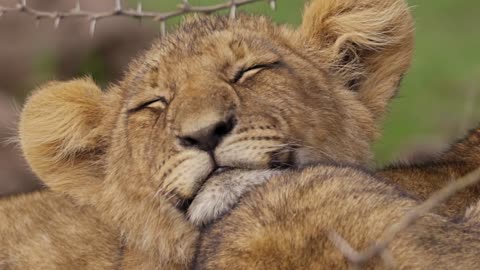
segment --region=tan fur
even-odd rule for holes
[[[232,180],[241,179],[252,171],[305,166],[322,161],[347,162],[368,165],[372,158],[371,144],[379,135],[378,127],[390,101],[410,63],[413,43],[412,22],[406,3],[400,0],[315,0],[306,10],[304,22],[299,30],[273,24],[264,17],[241,15],[235,21],[224,17],[195,17],[187,21],[174,33],[154,44],[150,50],[131,65],[123,81],[102,92],[90,79],[50,83],[35,92],[24,107],[20,125],[21,146],[33,170],[42,178],[49,190],[22,203],[19,197],[0,202],[9,209],[3,222],[14,229],[6,235],[1,232],[0,246],[20,235],[43,233],[65,237],[64,230],[83,228],[87,236],[92,231],[105,237],[105,243],[98,246],[80,241],[77,248],[95,255],[101,248],[107,255],[111,247],[120,252],[122,269],[184,269],[190,267],[200,232],[192,223],[205,223],[224,213],[224,209],[185,213],[185,209],[193,199],[192,206],[203,205],[198,191],[210,190],[203,183],[215,183],[229,174],[216,172],[219,167],[234,168]],[[35,257],[42,252],[38,248],[19,251],[25,264],[17,264],[11,252],[2,256],[7,269],[35,268]],[[39,226],[27,232],[15,226],[14,213],[26,208],[25,217],[39,212]],[[53,211],[38,212],[38,207],[51,197],[61,205],[69,202],[76,206],[59,213],[66,220],[58,224]],[[90,218],[104,226],[82,225],[77,228],[76,218]],[[252,187],[239,182],[231,191],[240,191],[235,200]],[[91,259],[91,269],[110,269],[102,260]],[[61,269],[60,257],[45,268]],[[61,254],[62,244],[51,245],[52,254]],[[80,263],[71,263],[70,269],[84,269]],[[9,244],[9,250],[21,249],[21,245]],[[259,185],[267,178],[263,177],[252,182]],[[41,225],[50,220],[58,226]],[[213,134],[214,142],[203,138]],[[369,176],[365,176],[364,182],[369,183]]]
[[[244,195],[267,181],[274,175],[280,173],[279,171],[269,170],[265,170],[261,171],[257,170],[253,171],[247,170],[233,170],[210,178],[203,186],[188,209],[188,217],[189,221],[197,225],[204,225],[217,219],[233,208]]]
[[[0,204],[0,269],[4,270],[37,269],[115,269],[121,264],[122,256],[120,235],[109,226],[100,220],[98,214],[89,207],[78,206],[74,201],[52,191],[39,191],[26,195],[22,195],[15,197],[5,198]]]
[[[397,188],[361,169],[335,165],[319,165],[300,171],[286,173],[272,178],[264,185],[247,195],[235,209],[203,232],[194,269],[349,269],[348,261],[330,239],[329,235],[334,232],[343,237],[356,250],[364,250],[380,237],[387,227],[393,225],[409,210],[418,205],[419,201],[413,199]],[[477,269],[480,262],[480,235],[478,227],[478,205],[472,208],[464,219],[451,221],[441,215],[429,214],[423,217],[412,226],[398,235],[389,246],[390,254],[394,261],[397,269]],[[381,259],[377,257],[364,265],[364,269],[387,269]]]
[[[431,157],[428,161],[395,164],[375,171],[375,175],[397,186],[419,200],[426,200],[435,192],[480,167],[480,161],[479,157],[480,149],[479,128],[469,132],[467,136],[456,142],[445,151]],[[204,185],[188,210],[190,221],[196,224],[208,224],[221,216],[237,205],[242,196],[269,180],[269,176],[279,172],[269,171],[263,173],[247,171],[233,171],[218,177],[209,179]],[[480,186],[478,184],[467,188],[455,194],[444,203],[439,206],[436,212],[452,218],[458,218],[464,215],[466,210],[480,199]]]

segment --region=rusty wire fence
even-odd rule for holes
[[[58,28],[63,20],[72,17],[81,17],[87,19],[89,23],[89,33],[93,36],[95,32],[97,22],[103,19],[118,16],[130,17],[139,20],[146,19],[150,19],[159,23],[161,36],[166,34],[166,21],[171,18],[185,15],[189,13],[201,13],[208,14],[223,10],[229,10],[230,18],[235,18],[238,7],[256,2],[262,1],[268,3],[273,10],[276,6],[276,0],[228,0],[222,3],[209,5],[199,5],[197,6],[190,4],[189,0],[180,0],[176,10],[168,11],[145,11],[141,1],[137,2],[136,8],[126,8],[121,0],[114,0],[114,5],[109,11],[99,12],[94,12],[86,10],[82,8],[81,0],[76,0],[75,5],[68,11],[44,11],[31,7],[27,0],[18,0],[14,6],[4,6],[0,4],[0,18],[3,14],[15,12],[25,13],[35,18],[38,25],[42,19],[49,19],[53,20],[55,28]]]

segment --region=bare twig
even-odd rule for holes
[[[170,18],[184,15],[190,13],[201,13],[208,14],[222,10],[230,9],[230,16],[234,18],[238,7],[255,2],[263,1],[270,3],[271,8],[274,9],[276,5],[276,0],[228,0],[224,3],[202,6],[192,6],[188,0],[183,0],[176,10],[165,12],[144,11],[141,2],[138,2],[136,9],[128,9],[123,7],[121,0],[115,0],[115,5],[110,11],[100,12],[92,12],[81,9],[80,0],[77,0],[74,8],[69,11],[53,11],[55,12],[37,10],[28,6],[27,0],[18,0],[18,4],[14,7],[10,7],[0,6],[0,16],[7,13],[18,12],[29,14],[35,18],[37,22],[43,19],[53,19],[55,28],[59,27],[60,23],[66,18],[75,17],[87,18],[90,22],[90,33],[93,35],[95,31],[96,22],[102,19],[117,16],[131,17],[137,19],[150,19],[154,21],[160,22],[162,35],[166,33],[165,22]]]
[[[393,241],[397,234],[403,231],[412,225],[423,216],[458,192],[470,186],[480,182],[480,168],[453,182],[432,195],[431,197],[421,204],[411,210],[396,223],[386,229],[379,239],[371,246],[362,252],[357,251],[344,239],[337,232],[331,232],[329,236],[334,245],[340,250],[350,263],[353,269],[360,269],[363,265],[374,257],[381,256],[386,265],[390,267],[394,266],[394,261],[388,249],[388,245]]]

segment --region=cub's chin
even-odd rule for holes
[[[192,223],[198,226],[202,226],[211,223],[232,209],[240,200],[242,196],[253,189],[257,186],[265,182],[273,176],[281,172],[277,170],[251,170],[231,169],[229,170],[220,170],[213,174],[204,184],[191,203],[187,211],[187,217]]]

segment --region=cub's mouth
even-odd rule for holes
[[[241,168],[222,166],[220,166],[215,169],[202,181],[202,185],[198,189],[198,190],[192,197],[188,198],[182,198],[175,204],[178,210],[184,213],[187,213],[194,200],[197,196],[200,191],[206,182],[214,178],[225,176],[230,172],[235,170],[248,171],[256,171],[259,169],[251,168]],[[268,168],[268,169],[277,171],[281,171],[295,168],[295,165],[283,162],[282,163],[272,162]]]
[[[215,167],[202,181],[201,180],[196,192],[192,196],[187,198],[178,196],[172,199],[172,202],[180,212],[186,213],[190,207],[192,203],[200,191],[204,186],[207,182],[214,178],[225,176],[230,172],[234,170],[249,171],[263,170],[268,169],[278,171],[292,169],[298,167],[298,163],[294,157],[295,151],[289,150],[291,151],[287,151],[271,152],[271,159],[267,166],[263,165],[245,164],[245,166],[220,166],[214,159]]]

